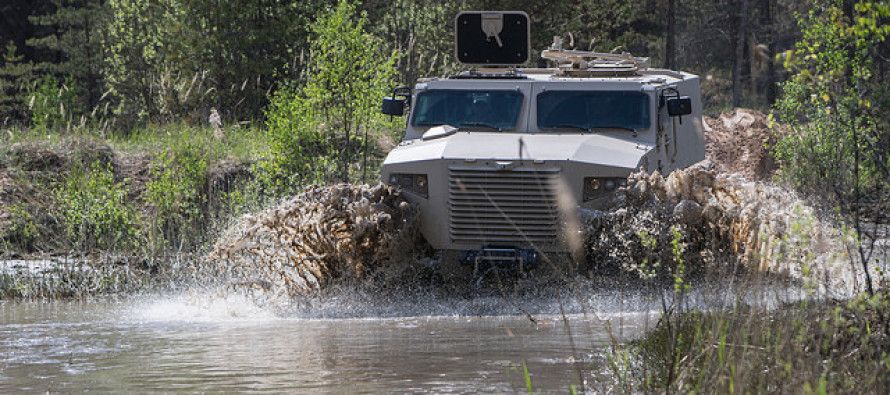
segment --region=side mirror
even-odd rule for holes
[[[390,98],[383,98],[381,111],[383,115],[398,116],[404,116],[404,111],[406,99],[404,98],[398,98],[392,97]]]
[[[669,116],[677,116],[688,115],[692,113],[692,104],[691,99],[687,96],[680,96],[676,97],[670,98],[666,101]]]
[[[382,102],[381,111],[384,115],[397,116],[403,116],[407,102],[410,103],[411,97],[411,88],[403,85],[404,86],[398,86],[393,89],[391,97],[387,98],[383,98]]]

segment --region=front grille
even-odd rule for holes
[[[479,168],[449,167],[449,193],[450,235],[453,243],[462,244],[529,246],[551,246],[557,243],[559,217],[557,205],[556,190],[560,169],[526,169],[498,170]]]

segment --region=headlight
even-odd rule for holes
[[[425,198],[428,198],[428,182],[427,175],[423,174],[416,174],[394,173],[389,176],[389,185],[398,186],[401,190],[416,194]]]
[[[583,196],[583,200],[587,201],[604,196],[614,191],[618,188],[627,186],[627,182],[626,178],[610,177],[588,177],[584,179]]]

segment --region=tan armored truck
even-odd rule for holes
[[[628,174],[639,169],[666,174],[704,159],[703,125],[699,78],[689,73],[649,68],[649,59],[562,49],[559,37],[541,56],[557,63],[553,68],[518,68],[527,61],[529,50],[529,20],[523,12],[462,12],[455,18],[456,59],[475,68],[452,77],[420,79],[413,89],[399,86],[383,103],[383,113],[398,116],[408,114],[404,140],[390,152],[382,166],[382,182],[399,187],[405,197],[420,208],[422,234],[435,249],[461,252],[461,260],[532,263],[545,253],[563,253],[579,247],[571,242],[580,209],[599,209],[618,188],[626,187]]]

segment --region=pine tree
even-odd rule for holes
[[[24,61],[24,56],[18,53],[18,48],[10,41],[2,58],[4,65],[0,69],[0,123],[4,125],[23,121],[27,119],[27,93],[35,77],[35,69],[33,63]]]
[[[100,32],[105,18],[104,9],[100,0],[52,0],[56,10],[44,15],[33,16],[29,19],[35,25],[50,33],[27,40],[27,45],[51,54],[53,59],[48,62],[41,62],[36,65],[42,72],[59,80],[70,79],[77,88],[78,96],[75,103],[67,103],[71,111],[82,112],[87,111],[97,105],[101,94],[102,41]]]

